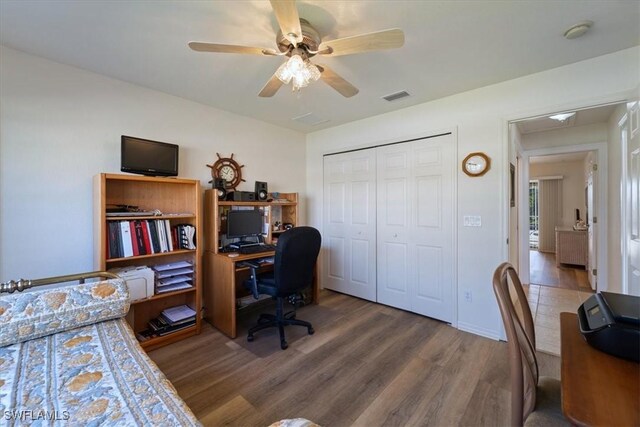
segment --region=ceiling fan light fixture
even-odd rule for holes
[[[310,83],[319,79],[321,74],[317,67],[311,63],[308,59],[303,59],[301,55],[295,52],[288,60],[279,67],[275,74],[277,78],[285,84],[292,82],[293,90],[298,90],[309,85]]]

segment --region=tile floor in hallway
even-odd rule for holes
[[[534,322],[536,337],[536,344],[537,350],[549,353],[556,355],[560,355],[560,323],[559,316],[560,312],[576,312],[578,307],[588,298],[594,293],[586,292],[531,284],[533,285],[524,286],[529,302]]]

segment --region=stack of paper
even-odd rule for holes
[[[157,265],[153,267],[156,279],[156,294],[180,290],[189,288],[193,286],[193,276],[194,270],[192,264],[186,261],[182,261],[173,263]]]

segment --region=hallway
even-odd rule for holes
[[[583,268],[579,266],[574,267],[565,265],[556,266],[555,259],[555,254],[540,252],[536,250],[530,250],[530,283],[538,285],[588,292],[593,292],[589,284],[587,271]]]
[[[580,305],[594,293],[565,289],[557,287],[533,285],[523,286],[526,293],[533,318],[536,335],[536,346],[537,350],[556,355],[560,355],[560,320],[559,316],[560,312],[570,312],[575,313]]]

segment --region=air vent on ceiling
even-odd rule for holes
[[[325,119],[320,117],[313,113],[309,113],[293,118],[292,120],[308,125],[312,125],[312,126],[327,122],[329,121],[329,119]]]
[[[410,96],[409,92],[404,91],[400,91],[400,92],[393,93],[382,97],[384,99],[389,102],[393,101]]]

